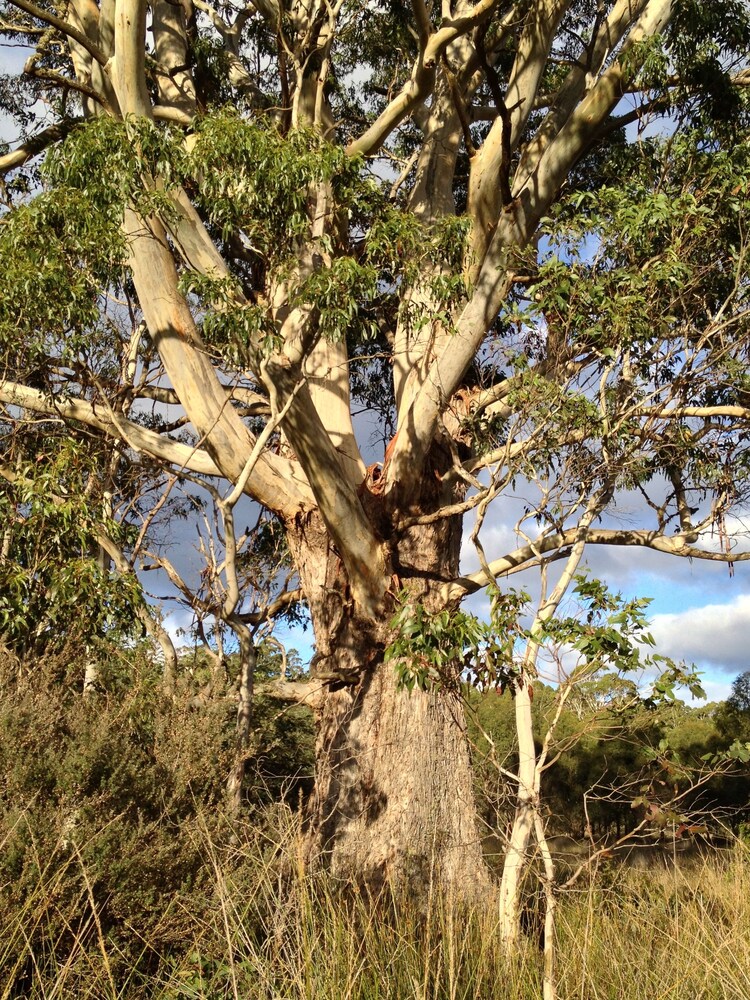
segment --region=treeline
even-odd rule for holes
[[[554,719],[554,729],[541,790],[551,832],[608,842],[622,836],[646,820],[654,836],[681,828],[740,831],[750,816],[750,777],[740,758],[728,766],[721,766],[730,747],[750,742],[750,671],[737,676],[727,701],[691,705],[679,699],[656,701],[640,695],[635,682],[613,673],[577,684],[557,717],[559,699],[554,688],[538,682],[534,686],[534,720],[536,747],[540,748]],[[473,699],[469,717],[475,751],[475,768],[488,829],[501,829],[514,802],[504,772],[516,772],[515,722],[512,701],[508,693],[488,692]]]

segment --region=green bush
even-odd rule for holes
[[[0,945],[0,968],[14,970],[18,981],[45,966],[106,949],[109,972],[117,981],[156,969],[166,957],[180,958],[216,905],[214,863],[205,845],[239,844],[247,833],[242,824],[251,814],[260,824],[263,801],[279,795],[285,783],[277,757],[284,754],[287,774],[309,771],[309,720],[279,716],[279,707],[261,699],[256,716],[253,758],[249,761],[245,816],[231,816],[226,807],[225,786],[234,758],[234,698],[198,699],[194,677],[185,675],[174,698],[164,696],[158,669],[145,650],[115,651],[98,665],[97,693],[81,696],[84,665],[80,657],[62,653],[34,663],[23,663],[6,651],[0,658],[0,926],[13,929]],[[245,859],[235,850],[235,863],[241,867]]]

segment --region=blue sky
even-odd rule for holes
[[[740,673],[750,668],[750,563],[737,563],[731,577],[726,565],[694,561],[641,550],[590,547],[585,561],[588,572],[604,580],[613,591],[621,591],[626,598],[652,597],[648,613],[659,653],[697,665],[709,701],[724,699],[730,692],[732,680]],[[295,648],[307,663],[315,651],[312,631],[280,624],[274,634],[290,648]],[[516,544],[493,547],[493,540],[506,542],[512,535],[512,526],[489,524],[485,540],[488,558],[492,559],[514,548]],[[485,593],[481,591],[466,602],[466,608],[481,616],[487,611]],[[185,611],[173,611],[169,619],[170,631],[189,626],[191,615]],[[534,590],[535,576],[517,574],[508,581],[508,585]],[[193,558],[189,544],[180,546],[183,569],[197,564],[197,552]],[[469,546],[465,545],[464,569],[469,572],[477,567]]]
[[[606,546],[590,546],[585,553],[583,565],[587,574],[603,580],[613,592],[621,592],[625,598],[643,597],[652,598],[648,613],[659,653],[698,666],[709,700],[725,699],[730,692],[732,682],[738,674],[750,669],[750,562],[736,562],[731,574],[726,563],[687,559],[641,548]],[[519,496],[502,498],[487,515],[481,536],[487,559],[491,561],[523,543],[515,534],[514,523],[526,500]],[[615,515],[607,526],[651,527],[644,504],[632,494],[617,496]],[[480,566],[468,537],[474,518],[468,514],[462,557],[464,571],[474,571]],[[506,585],[527,590],[533,594],[537,586],[537,572],[510,576]],[[727,528],[736,535],[740,546],[746,548],[746,520],[736,516],[728,519]],[[467,608],[481,616],[487,612],[487,599],[481,591],[467,602]],[[708,549],[717,547],[717,540],[709,535],[701,539],[701,546]]]

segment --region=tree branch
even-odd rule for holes
[[[516,192],[511,209],[502,213],[477,277],[473,294],[457,321],[455,333],[435,360],[415,399],[400,420],[390,464],[385,470],[388,491],[399,485],[402,492],[401,502],[408,497],[409,483],[414,483],[413,468],[421,468],[436,429],[439,418],[495,318],[513,283],[507,269],[510,248],[520,248],[526,245],[571,168],[589,146],[592,133],[611,111],[624,92],[626,74],[621,52],[620,58],[608,68],[570,117],[542,158],[538,168],[521,192]],[[668,21],[671,11],[671,0],[649,0],[641,16],[628,37],[624,51],[641,41],[658,33]]]
[[[588,82],[592,81],[600,71],[607,56],[620,42],[631,23],[643,10],[647,0],[618,0],[594,36],[588,50],[585,62],[579,61],[573,66],[558,90],[550,99],[550,110],[532,139],[524,150],[515,179],[515,188],[519,188],[537,167],[543,154],[572,113],[584,94]]]
[[[682,534],[670,536],[647,530],[589,529],[586,535],[586,545],[603,545],[644,547],[667,554],[687,558],[721,562],[750,561],[750,552],[713,552],[687,544]],[[442,596],[448,602],[455,602],[491,583],[498,577],[516,570],[526,563],[530,564],[544,554],[574,544],[578,533],[578,527],[545,537],[531,544],[526,545],[489,564],[491,579],[483,569],[458,579],[442,587]]]
[[[10,171],[24,165],[28,161],[54,143],[65,138],[84,119],[80,118],[74,118],[49,127],[36,134],[12,151],[0,156],[0,175],[4,175]]]
[[[71,90],[87,97],[94,101],[112,116],[116,115],[116,110],[104,94],[95,88],[68,77],[53,70],[31,65],[29,60],[25,69],[26,74],[42,80],[46,80],[66,90]]]
[[[625,56],[639,43],[660,33],[669,21],[671,14],[671,0],[648,0],[638,20],[631,29],[616,60],[604,71],[570,113],[551,141],[538,158],[532,170],[530,161],[518,171],[513,186],[514,196],[522,201],[524,211],[527,216],[527,230],[535,227],[557,193],[569,171],[591,145],[599,128],[625,93],[630,72],[626,67]],[[630,17],[623,15],[624,24],[630,23]]]
[[[246,624],[252,627],[256,627],[274,618],[285,611],[293,604],[303,599],[304,595],[301,589],[295,589],[290,591],[285,591],[274,599],[267,607],[255,612],[242,612],[237,616]]]
[[[66,396],[52,397],[40,391],[16,383],[0,380],[0,401],[54,417],[80,422],[115,438],[121,438],[132,449],[162,460],[179,469],[184,469],[202,475],[222,478],[224,474],[204,448],[173,441],[120,415],[114,415],[112,410],[102,411],[86,401]],[[292,462],[277,455],[266,453],[260,461],[277,482],[275,501],[267,505],[282,514],[287,510],[287,492],[292,485],[298,490],[301,500],[303,486]],[[308,505],[315,503],[308,491]],[[300,509],[295,502],[290,511]]]
[[[53,417],[77,421],[115,438],[121,438],[134,450],[161,459],[174,466],[204,475],[219,477],[223,474],[207,453],[202,449],[164,438],[159,434],[121,416],[117,416],[117,423],[86,401],[67,396],[51,397],[38,390],[7,381],[0,381],[0,401]]]
[[[246,416],[270,416],[270,404],[265,396],[252,390],[236,386],[225,386],[227,397],[231,400],[241,403],[243,408],[239,411]],[[180,400],[176,393],[171,388],[160,386],[140,386],[132,393],[132,400],[149,400],[167,405],[182,405]]]
[[[431,92],[435,79],[435,66],[425,66],[421,54],[413,68],[411,76],[400,92],[369,128],[357,139],[352,141],[346,148],[347,154],[352,157],[361,155],[366,156],[375,154],[391,133]]]
[[[462,35],[466,35],[485,19],[490,17],[502,0],[480,0],[467,15],[451,20],[445,20],[438,31],[430,34],[414,65],[411,76],[400,92],[369,128],[357,139],[352,141],[347,148],[349,156],[370,155],[376,152],[391,133],[430,93],[434,85],[437,63],[449,45]],[[516,17],[516,6],[503,18],[503,25]]]
[[[259,688],[263,693],[279,700],[306,706],[315,711],[323,707],[326,696],[326,686],[324,682],[317,679],[306,681],[288,681],[279,679],[271,681]]]
[[[669,408],[649,407],[639,407],[635,412],[635,416],[647,416],[653,418],[665,419],[688,418],[693,417],[700,418],[729,417],[750,420],[750,408],[739,405],[725,404],[727,405],[703,406],[677,406]]]
[[[419,37],[420,47],[424,51],[431,34],[431,24],[429,14],[425,4],[424,0],[411,0],[411,4],[417,26],[417,32]]]
[[[99,47],[92,42],[88,35],[69,22],[38,6],[29,0],[8,0],[12,5],[62,32],[64,34],[75,41],[91,55],[93,59],[103,67],[107,65],[108,57]]]
[[[433,67],[448,45],[460,36],[468,33],[485,19],[490,17],[494,11],[500,4],[501,0],[480,0],[471,8],[469,13],[454,19],[445,19],[440,29],[431,35],[424,51],[424,62],[427,67]]]

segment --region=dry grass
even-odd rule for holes
[[[656,1000],[703,1000],[739,1000],[750,997],[750,850],[738,841],[733,851],[708,858],[692,868],[641,872],[622,872],[607,889],[595,886],[561,906],[558,930],[560,962],[561,997],[588,1000],[646,997]]]
[[[215,844],[206,832],[203,848],[212,886],[194,904],[184,895],[163,918],[183,921],[183,946],[157,955],[146,938],[125,950],[101,925],[95,885],[84,870],[81,853],[61,845],[55,856],[39,860],[38,886],[13,913],[7,906],[13,886],[0,886],[7,922],[0,940],[0,999],[190,1000],[520,1000],[541,997],[541,954],[530,940],[512,959],[505,956],[499,944],[493,906],[467,912],[432,892],[427,910],[417,911],[408,901],[389,898],[374,907],[357,895],[345,894],[324,875],[307,873],[301,859],[299,830],[286,822],[272,839],[253,833],[232,846]],[[733,851],[685,871],[636,872],[621,870],[603,872],[587,887],[560,899],[557,937],[559,994],[562,1000],[709,1000],[746,1000],[750,995],[750,851],[739,842]],[[62,891],[75,875],[78,895]],[[138,927],[130,927],[132,941],[139,941]]]

